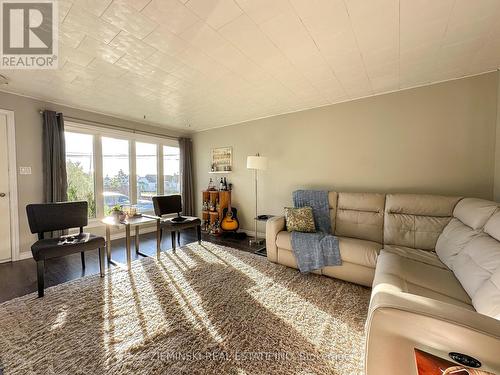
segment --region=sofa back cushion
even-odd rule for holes
[[[427,250],[434,250],[438,238],[451,219],[453,211],[460,197],[454,197],[414,194],[388,194],[386,198],[384,228],[384,244],[391,245],[396,245]]]
[[[475,198],[464,198],[458,203],[453,212],[453,216],[460,220],[464,224],[475,230],[482,229],[486,223],[496,210],[497,208],[497,204],[491,201]]]
[[[355,238],[382,243],[383,238],[385,194],[373,193],[350,193],[340,192],[338,194],[336,215],[335,218],[335,235],[339,236]]]
[[[471,298],[473,299],[478,289],[483,285],[486,280],[490,279],[491,275],[497,271],[500,267],[500,242],[485,233],[481,234],[473,238],[455,258],[452,265],[452,269],[455,275]]]
[[[440,258],[453,272],[471,298],[473,305],[478,312],[500,320],[500,211],[497,203],[473,198],[466,198],[458,203],[454,211],[454,217],[437,241],[436,252]]]
[[[464,198],[458,202],[453,212],[454,217],[444,229],[442,234],[439,237],[436,246],[436,251],[441,261],[447,265],[451,269],[453,269],[453,263],[458,254],[463,251],[465,247],[471,240],[482,232],[483,227],[496,209],[498,205],[494,202],[473,198]]]

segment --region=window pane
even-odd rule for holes
[[[65,132],[66,154],[66,162],[68,189],[68,201],[75,201],[84,200],[88,201],[89,205],[88,215],[93,219],[96,215],[95,194],[94,185],[93,136],[85,134],[69,132]]]
[[[136,165],[137,187],[137,207],[140,212],[153,211],[152,196],[157,195],[157,182],[158,178],[157,173],[157,148],[156,144],[152,144],[136,142]]]
[[[179,165],[179,147],[163,146],[163,151],[164,185],[164,194],[176,194],[180,193]]]
[[[104,211],[105,215],[109,215],[112,208],[117,205],[123,205],[130,204],[129,191],[129,142],[125,140],[103,137],[102,140],[102,151],[104,193]]]

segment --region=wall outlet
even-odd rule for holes
[[[31,175],[32,171],[31,173],[31,167],[19,167],[19,171],[20,175]]]

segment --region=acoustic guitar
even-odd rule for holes
[[[239,222],[237,218],[237,209],[233,207],[231,207],[231,203],[229,201],[228,207],[223,209],[223,218],[220,226],[223,231],[232,232],[236,232],[239,228]]]

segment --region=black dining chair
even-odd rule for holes
[[[85,251],[98,249],[99,257],[100,276],[104,278],[104,252],[105,242],[104,238],[83,232],[83,227],[87,226],[88,222],[88,202],[84,201],[79,201],[75,202],[68,202],[37,204],[30,204],[26,206],[27,215],[31,233],[38,233],[38,241],[31,246],[33,257],[37,264],[38,296],[43,298],[44,294],[44,282],[45,260],[56,258],[76,253],[81,253],[82,268],[85,268]],[[45,238],[45,233],[50,232],[67,230],[65,229],[79,228],[79,233],[74,235],[65,235],[54,238]]]
[[[196,228],[198,241],[201,244],[201,221],[198,217],[181,216],[182,210],[182,200],[181,195],[165,195],[163,196],[154,196],[152,197],[155,215],[161,217],[164,215],[177,214],[177,217],[166,218],[162,218],[160,225],[160,242],[163,235],[163,231],[164,229],[171,232],[172,242],[172,247],[175,251],[175,237],[177,232],[177,241],[180,246],[180,230],[191,228]]]

